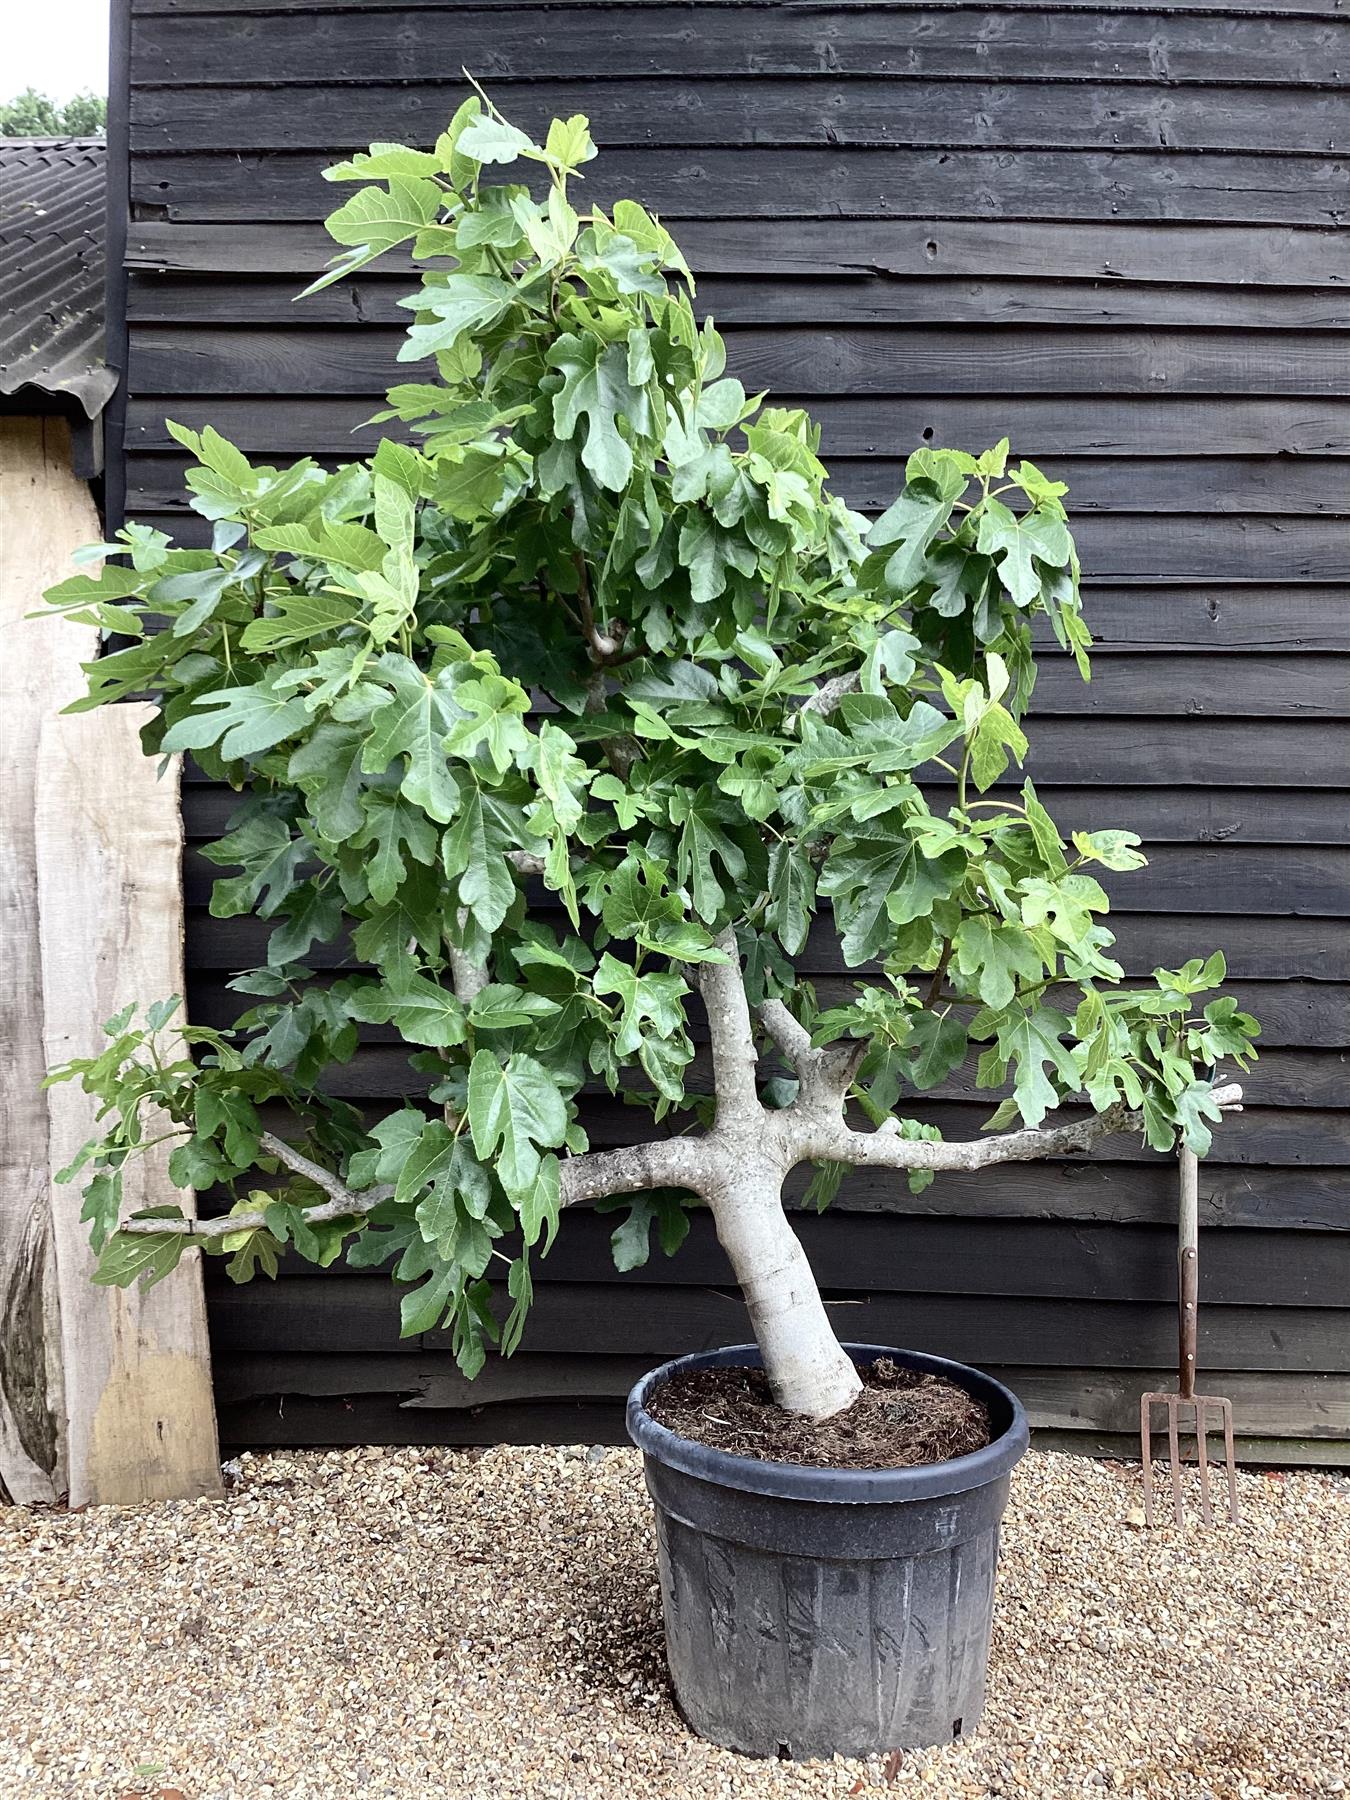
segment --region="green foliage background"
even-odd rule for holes
[[[30,87],[13,99],[0,103],[0,137],[48,137],[65,136],[88,137],[105,135],[107,104],[105,98],[87,92],[76,95],[66,102],[57,102]]]

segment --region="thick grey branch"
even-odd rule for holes
[[[812,1045],[809,1034],[781,1001],[767,1000],[757,1010],[759,1021],[772,1040],[788,1059],[800,1079],[801,1092],[788,1116],[824,1117],[827,1122],[837,1118],[857,1070],[867,1051],[866,1041],[851,1041],[819,1048]]]
[[[721,963],[704,963],[699,967],[698,981],[709,1023],[718,1123],[750,1123],[760,1111],[756,1088],[757,1055],[735,932],[728,926],[713,940],[728,960]]]
[[[308,1179],[328,1194],[334,1203],[344,1202],[349,1210],[366,1211],[393,1192],[393,1185],[363,1191],[359,1196],[345,1185],[337,1175],[305,1156],[282,1138],[270,1132],[262,1134],[261,1147],[294,1172]],[[343,1215],[334,1212],[334,1217]]]
[[[946,1143],[903,1139],[894,1128],[868,1133],[852,1130],[840,1119],[802,1118],[792,1146],[798,1156],[835,1160],[856,1166],[915,1169],[976,1171],[1008,1162],[1027,1161],[1088,1150],[1103,1138],[1120,1131],[1142,1129],[1142,1116],[1121,1104],[1077,1122],[1048,1129],[1030,1129],[962,1143]],[[1236,1084],[1213,1089],[1214,1102],[1223,1110],[1240,1110],[1242,1090]]]
[[[467,1007],[471,1005],[475,997],[488,983],[488,971],[485,965],[476,962],[463,951],[450,945],[448,951],[453,986],[456,997]]]
[[[859,687],[861,679],[861,670],[855,670],[831,678],[823,683],[815,692],[806,698],[797,710],[798,714],[815,713],[827,715],[835,709],[842,699]]]
[[[563,1160],[561,1168],[562,1204],[568,1206],[620,1194],[662,1188],[682,1188],[697,1193],[706,1192],[713,1170],[713,1153],[708,1150],[706,1139],[692,1137],[657,1140],[609,1151],[589,1152]]]
[[[336,1174],[311,1160],[282,1139],[268,1132],[261,1139],[262,1148],[296,1173],[313,1182],[331,1197],[327,1200],[302,1209],[307,1223],[315,1224],[342,1217],[364,1215],[393,1194],[393,1185],[383,1185],[359,1191],[348,1188]],[[138,1235],[174,1235],[186,1233],[196,1240],[211,1240],[266,1226],[265,1214],[260,1210],[207,1220],[130,1219],[118,1227],[123,1232]]]
[[[617,1194],[670,1187],[702,1193],[712,1184],[715,1154],[702,1138],[673,1138],[610,1151],[589,1153],[565,1159],[561,1169],[562,1204],[568,1206]],[[365,1215],[394,1192],[392,1184],[352,1191],[336,1176],[272,1134],[264,1134],[262,1146],[285,1165],[322,1188],[331,1198],[302,1209],[308,1223],[315,1224],[338,1218]],[[207,1220],[132,1219],[119,1226],[120,1231],[138,1235],[188,1235],[195,1240],[212,1240],[267,1226],[264,1212],[260,1210]]]
[[[781,1000],[770,999],[763,1002],[757,1009],[759,1020],[769,1037],[792,1066],[800,1072],[800,1064],[813,1054],[810,1036]]]

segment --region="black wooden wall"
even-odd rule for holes
[[[1350,1187],[1346,779],[1350,696],[1350,190],[1344,158],[1350,42],[1341,0],[1185,0],[1147,10],[1132,4],[687,3],[307,4],[300,0],[133,0],[122,111],[130,142],[124,474],[128,512],[178,531],[181,461],[162,420],[211,421],[252,453],[346,455],[392,370],[407,272],[380,270],[296,306],[291,298],[329,250],[317,222],[339,196],[318,177],[326,159],[376,138],[429,142],[460,96],[463,64],[525,125],[581,109],[605,150],[587,191],[642,197],[677,230],[744,382],[813,406],[841,487],[857,505],[885,502],[906,453],[923,442],[980,448],[1001,436],[1069,483],[1100,651],[1090,688],[1053,666],[1039,689],[1032,771],[1064,821],[1137,827],[1153,859],[1147,872],[1118,880],[1118,933],[1131,974],[1223,945],[1238,994],[1266,1027],[1246,1113],[1225,1127],[1202,1173],[1202,1358],[1256,1453],[1284,1460],[1345,1458],[1350,1427]],[[802,1228],[848,1336],[931,1348],[1004,1370],[1042,1424],[1088,1444],[1122,1443],[1140,1384],[1160,1384],[1173,1351],[1173,1166],[1120,1140],[1097,1159],[939,1182],[917,1201],[890,1178],[855,1178],[833,1213]],[[522,1355],[467,1393],[437,1342],[399,1344],[390,1285],[377,1275],[303,1275],[209,1294],[223,1432],[227,1442],[611,1437],[624,1385],[657,1357],[746,1335],[723,1262],[702,1230],[678,1260],[620,1279],[607,1267],[602,1219],[567,1220]],[[228,1020],[227,974],[258,959],[258,930],[206,917],[208,871],[188,848],[190,1008],[200,1020]],[[373,1041],[341,1077],[343,1091],[388,1105],[409,1086],[401,1054]],[[184,808],[190,842],[221,831],[229,796],[190,784]],[[959,1080],[929,1110],[951,1134],[975,1132],[984,1110]],[[819,972],[838,968],[824,936],[811,949]]]

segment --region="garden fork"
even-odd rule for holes
[[[1174,1519],[1179,1526],[1183,1521],[1180,1447],[1182,1409],[1193,1410],[1203,1523],[1214,1524],[1206,1446],[1208,1409],[1216,1409],[1223,1433],[1230,1523],[1239,1523],[1234,1450],[1232,1405],[1229,1399],[1195,1393],[1198,1289],[1198,1162],[1194,1153],[1183,1146],[1179,1153],[1180,1181],[1178,1247],[1179,1357],[1179,1393],[1145,1392],[1140,1401],[1140,1427],[1145,1523],[1151,1528],[1155,1523],[1152,1462],[1152,1410],[1155,1405],[1165,1407]]]

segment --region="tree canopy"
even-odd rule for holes
[[[210,428],[169,427],[193,459],[186,481],[213,547],[186,550],[139,524],[89,554],[110,559],[47,596],[60,609],[132,641],[89,665],[89,707],[148,692],[159,701],[146,752],[184,752],[243,796],[227,835],[203,853],[221,868],[210,910],[266,923],[266,963],[230,983],[254,1002],[233,1033],[172,1028],[168,1006],[112,1020],[107,1051],[63,1068],[101,1097],[108,1129],[87,1150],[86,1208],[109,1281],[163,1273],[189,1238],[173,1226],[116,1232],[121,1162],[167,1129],[175,1181],[227,1193],[240,1225],[208,1240],[239,1277],[274,1268],[282,1245],[321,1264],[395,1262],[406,1333],[448,1322],[465,1369],[481,1365],[495,1259],[508,1282],[507,1349],[520,1338],[533,1267],[570,1199],[630,1208],[613,1241],[621,1267],[644,1260],[652,1223],[669,1250],[686,1231],[684,1205],[660,1166],[620,1188],[597,1176],[580,1112],[584,1090],[607,1092],[649,1116],[636,1138],[687,1133],[715,1116],[694,990],[732,957],[772,1041],[843,1047],[851,1103],[891,1141],[911,1146],[914,1183],[932,1180],[934,1131],[906,1111],[973,1055],[979,1086],[1008,1092],[989,1122],[1037,1128],[1064,1101],[1141,1113],[1149,1144],[1208,1148],[1216,1062],[1247,1057],[1257,1026],[1223,994],[1220,954],[1124,989],[1098,873],[1144,862],[1129,830],[1060,833],[1031,780],[1018,779],[1041,634],[1089,666],[1064,486],[1008,451],[916,450],[895,503],[870,522],[832,492],[809,415],[745,393],[668,231],[635,200],[584,209],[578,178],[595,153],[585,118],[555,120],[541,145],[473,97],[429,151],[382,143],[325,172],[359,188],[327,221],[341,250],[318,289],[397,247],[423,265],[400,360],[416,367],[390,392],[375,453],[337,468],[259,466]],[[406,1043],[420,1099],[372,1121],[324,1090],[368,1029]],[[826,1003],[792,965],[813,930],[836,934],[849,981]],[[789,1069],[763,1086],[768,1105],[791,1105],[800,1078]],[[844,1168],[825,1158],[813,1191],[826,1202]],[[288,1108],[302,1135],[266,1130],[274,1106]]]
[[[79,93],[66,102],[58,102],[30,87],[13,99],[0,103],[0,137],[53,137],[64,136],[87,137],[104,135],[106,128],[107,99],[89,92]]]

